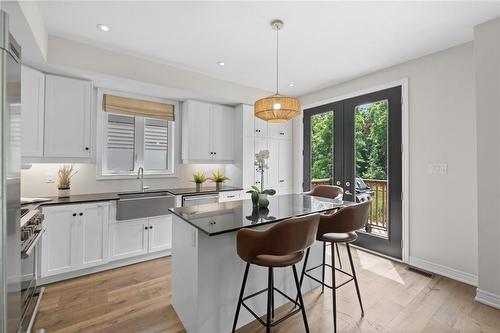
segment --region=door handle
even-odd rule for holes
[[[345,193],[347,195],[351,195],[353,194],[349,191],[351,190],[346,190]]]

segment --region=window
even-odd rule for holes
[[[161,119],[155,115],[148,117],[148,112],[143,109],[136,112],[133,108],[129,108],[124,112],[106,109],[105,101],[99,111],[98,123],[102,134],[98,141],[98,178],[126,178],[135,177],[140,167],[144,167],[144,175],[155,175],[162,176],[174,174],[173,134],[174,120]],[[108,96],[100,93],[101,97]]]

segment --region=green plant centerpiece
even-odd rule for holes
[[[269,201],[267,197],[269,195],[273,196],[277,192],[273,189],[266,189],[262,190],[262,189],[254,185],[252,185],[250,190],[245,193],[251,193],[251,197],[252,201],[254,207],[267,208],[269,204]]]
[[[69,197],[70,195],[71,178],[75,175],[78,171],[74,169],[73,165],[63,165],[59,167],[58,176],[58,196],[61,197]]]
[[[218,170],[216,172],[214,171],[213,170],[212,175],[209,179],[214,182],[215,182],[216,186],[216,190],[219,191],[224,181],[228,180],[230,179]]]
[[[196,191],[201,191],[202,184],[207,180],[207,179],[204,173],[198,171],[193,173],[193,182],[195,183],[196,187]]]

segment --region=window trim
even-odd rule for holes
[[[173,104],[176,116],[178,112],[178,103],[174,101],[158,98],[126,93],[112,90],[97,88],[97,102],[96,111],[97,115],[96,120],[97,124],[96,129],[97,134],[96,145],[96,180],[131,179],[137,179],[138,168],[144,165],[144,123],[146,118],[142,117],[135,117],[135,148],[134,169],[130,172],[125,172],[116,174],[112,173],[105,173],[103,169],[105,163],[103,160],[105,149],[107,130],[107,126],[105,126],[109,112],[104,111],[103,106],[103,94],[111,94],[131,98],[137,98],[157,102]],[[178,142],[176,132],[176,122],[168,121],[168,155],[167,159],[168,163],[168,171],[152,170],[144,170],[144,178],[172,178],[177,177],[177,148]]]

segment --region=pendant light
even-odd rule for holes
[[[300,101],[294,98],[279,94],[279,70],[278,47],[279,49],[278,36],[279,31],[284,27],[284,22],[280,20],[274,20],[271,22],[271,26],[276,32],[276,92],[275,94],[265,98],[257,100],[254,105],[255,116],[269,122],[285,122],[299,115],[300,113]]]

